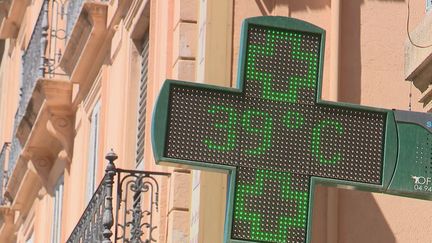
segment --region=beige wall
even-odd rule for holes
[[[135,169],[136,113],[140,58],[136,43],[142,36],[144,29],[149,29],[150,37],[149,70],[146,133],[145,163],[137,169],[170,172],[170,178],[159,181],[161,187],[159,212],[155,216],[158,229],[156,233],[158,242],[192,242],[209,243],[222,241],[225,206],[226,175],[155,165],[150,142],[152,106],[165,79],[170,78],[230,86],[236,84],[241,22],[247,17],[267,15],[289,16],[311,22],[327,31],[324,65],[323,98],[386,108],[408,109],[410,90],[413,110],[421,111],[420,92],[404,80],[404,45],[406,38],[406,0],[340,0],[339,47],[332,45],[336,27],[331,19],[337,14],[331,0],[255,0],[251,1],[211,0],[113,0],[101,5],[92,3],[81,17],[80,26],[91,32],[88,39],[79,43],[80,35],[75,36],[77,43],[65,47],[63,67],[70,77],[66,81],[73,84],[71,107],[73,117],[69,122],[71,133],[66,135],[73,147],[72,158],[60,152],[49,161],[52,165],[45,176],[38,169],[38,161],[34,155],[27,157],[18,169],[23,175],[17,182],[17,197],[25,204],[17,204],[18,199],[0,208],[0,216],[5,220],[12,210],[15,214],[6,221],[0,222],[0,242],[25,242],[34,231],[35,242],[49,242],[53,203],[53,187],[58,177],[64,173],[65,192],[62,222],[62,241],[66,240],[86,207],[85,196],[87,185],[86,170],[88,161],[91,112],[97,100],[102,103],[99,141],[97,177],[101,181],[105,167],[104,154],[112,147],[119,156],[116,166],[127,169]],[[315,193],[313,228],[313,242],[341,243],[388,242],[432,242],[431,228],[432,208],[430,202],[392,196],[347,190],[318,187]],[[0,69],[0,144],[11,141],[14,117],[19,97],[20,68],[22,51],[27,48],[42,2],[38,0],[21,5],[23,17],[20,23],[14,22],[18,29],[16,34],[5,39],[5,49]],[[424,1],[412,1],[410,27],[418,24],[424,16]],[[52,133],[45,131],[46,123],[37,124],[32,131],[40,131],[39,140],[48,139],[58,146],[64,146]],[[335,97],[330,91],[337,81],[329,77],[339,77],[338,93]],[[335,53],[339,53],[339,65],[332,63]],[[74,51],[85,50],[74,62]]]

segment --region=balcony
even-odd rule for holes
[[[26,110],[35,87],[37,78],[43,76],[43,63],[41,62],[42,42],[41,44],[44,14],[42,10],[38,18],[31,38],[27,49],[23,57],[23,68],[22,79],[23,81],[20,90],[20,99],[14,121],[14,129],[11,147],[11,152],[9,158],[9,165],[8,176],[11,177],[17,162],[19,160],[22,149],[22,144],[16,135],[18,131],[18,128],[26,112]],[[28,122],[32,122],[30,119]]]
[[[71,141],[67,139],[72,132],[73,122],[73,113],[70,105],[72,89],[70,82],[61,72],[57,73],[55,56],[62,51],[57,46],[59,38],[56,34],[62,31],[56,29],[59,25],[47,20],[54,15],[53,14],[57,1],[44,0],[43,4],[28,45],[22,59],[22,81],[20,91],[20,98],[14,121],[14,128],[8,167],[8,182],[6,186],[5,193],[11,201],[12,208],[19,210],[27,210],[26,196],[31,188],[44,183],[55,159],[59,154],[67,160],[71,158]],[[32,166],[27,166],[29,161]]]
[[[108,163],[104,177],[66,243],[93,242],[157,242],[156,232],[157,228],[154,218],[159,209],[159,182],[163,180],[169,180],[170,173],[153,172],[130,170],[125,170],[116,168],[114,162],[117,158],[116,153],[110,152],[106,157]],[[113,199],[117,206],[113,207]]]
[[[70,1],[67,8],[67,19],[66,30],[67,42],[66,47],[60,62],[61,67],[70,77],[71,82],[76,83],[83,84],[92,72],[98,65],[94,63],[95,58],[98,54],[102,47],[103,42],[108,32],[106,21],[107,19],[108,1],[102,1],[78,0],[76,1]]]

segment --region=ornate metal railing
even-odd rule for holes
[[[117,189],[117,215],[115,223],[116,227],[115,236],[116,242],[156,242],[153,233],[156,228],[153,224],[153,216],[155,211],[158,211],[159,199],[159,187],[155,176],[169,176],[169,173],[138,171],[117,169],[117,176],[118,180]]]
[[[99,185],[83,214],[80,219],[78,224],[73,231],[68,241],[69,242],[101,242],[102,240],[103,224],[102,226],[103,213],[105,210],[105,204],[106,190],[105,183],[103,183],[107,178],[105,175],[102,183]]]
[[[42,9],[39,15],[34,29],[27,49],[22,57],[23,62],[22,67],[21,99],[20,99],[18,111],[18,121],[25,113],[25,111],[32,94],[38,78],[43,77],[44,71],[45,43],[47,39],[42,37],[46,34],[48,26],[47,20],[45,19],[47,10],[47,1],[45,1],[43,5]]]
[[[118,157],[112,151],[105,157],[109,162],[105,171],[106,173],[103,180],[94,194],[78,223],[72,232],[66,243],[76,243],[97,242],[110,243],[113,238],[114,242],[135,243],[146,243],[157,242],[153,235],[156,228],[153,221],[154,212],[158,210],[159,184],[155,177],[166,177],[170,175],[169,173],[128,170],[119,169],[115,167],[114,162]],[[116,206],[113,211],[113,186],[116,182]],[[114,224],[114,234],[111,229]]]
[[[59,70],[59,63],[61,59],[62,55],[62,51],[66,45],[66,30],[65,30],[67,22],[66,18],[67,14],[66,9],[68,1],[75,2],[70,0],[49,0],[50,4],[50,13],[46,15],[49,16],[50,20],[49,33],[49,45],[47,48],[46,56],[44,60],[45,74],[48,74],[49,79],[56,75],[60,75],[64,76],[66,75]]]
[[[9,159],[7,175],[10,178],[14,168],[22,149],[21,145],[17,137],[15,135],[12,139],[10,151],[9,155]]]

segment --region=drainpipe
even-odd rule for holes
[[[340,49],[340,24],[341,8],[342,0],[331,0],[331,29],[330,44],[331,42],[330,51],[330,87],[329,97],[331,101],[338,101],[339,85],[339,67],[340,59],[339,61]],[[338,188],[327,188],[327,216],[326,243],[337,243],[338,241]]]

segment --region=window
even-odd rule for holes
[[[96,188],[96,171],[98,167],[98,157],[99,135],[99,131],[100,133],[99,126],[100,114],[101,106],[99,100],[95,105],[93,109],[90,121],[91,122],[90,129],[89,150],[88,154],[87,177],[87,188],[86,195],[87,203],[91,199],[94,192]]]
[[[430,11],[432,7],[432,0],[426,0],[426,12]]]
[[[146,34],[142,41],[141,62],[141,71],[139,88],[138,105],[138,111],[137,132],[136,155],[136,161],[137,165],[143,162],[144,157],[145,135],[146,112],[147,96],[148,69],[149,40],[148,34]]]
[[[61,176],[58,180],[54,189],[53,216],[52,224],[51,229],[51,243],[60,243],[61,229],[61,225],[62,207],[63,199],[64,185],[63,176]]]

